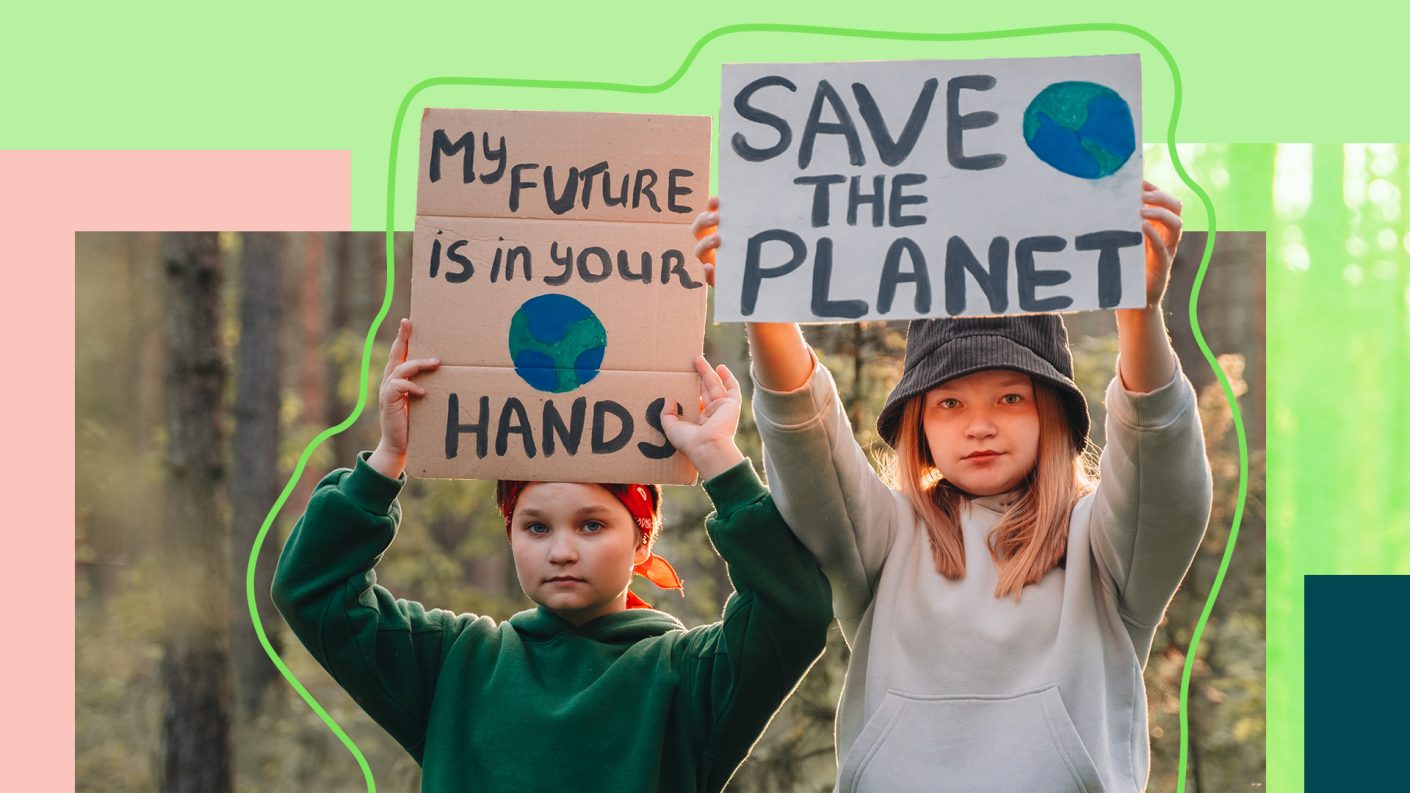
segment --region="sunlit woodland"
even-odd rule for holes
[[[149,791],[197,766],[239,791],[353,791],[367,785],[357,759],[283,677],[255,635],[256,620],[291,673],[356,745],[381,791],[417,791],[420,770],[405,752],[364,714],[289,634],[267,597],[274,561],[318,477],[377,443],[372,410],[313,450],[286,503],[258,543],[267,515],[314,436],[349,417],[360,398],[360,357],[386,287],[385,236],[379,233],[90,233],[77,240],[77,513],[76,518],[77,774],[79,791]],[[1197,651],[1189,690],[1187,792],[1258,790],[1264,782],[1265,695],[1265,233],[1221,228],[1198,302],[1203,335],[1238,397],[1249,450],[1247,497],[1236,548]],[[1151,791],[1174,791],[1180,751],[1179,690],[1196,624],[1213,587],[1229,540],[1238,491],[1238,453],[1232,416],[1219,382],[1190,331],[1187,304],[1207,236],[1191,231],[1182,245],[1166,307],[1183,368],[1198,389],[1216,492],[1207,539],[1159,631],[1146,673],[1152,754]],[[434,606],[504,618],[532,605],[519,589],[489,481],[411,481],[400,496],[405,516],[396,542],[377,569],[379,582],[399,596]],[[1232,152],[1197,146],[1186,157],[1217,206],[1256,207],[1282,219],[1266,240],[1268,247],[1301,245],[1301,267],[1314,272],[1323,265],[1323,234],[1297,232],[1305,217],[1340,217],[1346,235],[1375,218],[1373,158],[1351,156],[1337,146],[1288,150],[1270,146]],[[774,720],[728,789],[738,791],[829,791],[834,781],[833,719],[848,652],[834,624],[826,653]],[[859,439],[881,462],[886,447],[875,437],[875,417],[901,370],[904,323],[808,326],[806,335],[834,372]],[[709,502],[699,487],[666,488],[666,526],[659,545],[687,582],[683,598],[638,582],[634,591],[691,626],[718,620],[729,582],[702,529]],[[1068,315],[1078,379],[1093,409],[1095,441],[1102,443],[1102,393],[1113,372],[1116,341],[1109,313]],[[408,316],[410,235],[396,235],[392,308],[373,341],[371,376],[378,377],[399,317]],[[748,370],[743,328],[708,325],[705,354],[743,375]],[[1192,204],[1159,151],[1149,155],[1148,171]],[[739,444],[760,468],[760,444],[746,408]],[[1380,277],[1374,255],[1354,252],[1363,281]]]

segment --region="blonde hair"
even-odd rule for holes
[[[1053,387],[1033,377],[1033,384],[1039,427],[1036,464],[1020,486],[1020,497],[1010,505],[988,536],[989,551],[999,573],[995,596],[1020,598],[1023,587],[1036,582],[1065,558],[1070,512],[1080,498],[1093,490],[1096,484],[1094,455],[1090,449],[1077,449],[1061,398]],[[926,525],[937,571],[949,579],[964,578],[966,563],[959,512],[971,496],[944,479],[936,467],[923,429],[924,394],[911,398],[904,408],[891,467],[892,486],[906,495]]]

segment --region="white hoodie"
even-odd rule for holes
[[[854,438],[831,375],[817,362],[806,385],[789,393],[755,389],[754,406],[771,490],[781,513],[830,579],[836,615],[852,652],[837,719],[838,793],[958,792],[971,793],[1127,793],[1144,790],[1150,764],[1143,672],[1156,626],[1197,550],[1210,514],[1212,485],[1193,388],[1181,372],[1156,392],[1127,393],[1115,378],[1107,391],[1107,438],[1098,490],[1080,500],[1072,512],[1066,562],[1023,590],[1020,600],[994,597],[997,577],[986,540],[1012,494],[973,499],[960,513],[967,565],[964,578],[952,582],[936,572],[924,525],[904,495],[883,484]]]

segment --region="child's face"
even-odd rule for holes
[[[1039,424],[1032,380],[1028,375],[1010,370],[986,370],[950,380],[929,391],[924,398],[923,428],[932,457],[943,477],[967,493],[977,496],[995,495],[1011,490],[1020,484],[1036,464],[1039,434]]]
[[[528,597],[578,626],[598,617],[625,609],[625,594],[633,574],[632,567],[648,558],[649,550],[627,508],[607,489],[591,484],[554,482],[528,484],[523,491],[513,512],[510,536],[518,579]]]

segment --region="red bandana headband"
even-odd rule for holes
[[[646,542],[650,543],[660,530],[659,521],[652,516],[657,514],[649,491],[645,486],[633,484],[626,487],[623,493],[612,487],[603,487],[624,505],[642,533]],[[653,553],[645,561],[634,566],[633,570],[660,588],[683,591],[683,583],[674,569],[667,560]],[[503,508],[507,536],[510,534],[513,514],[520,496],[530,482],[516,481],[505,483],[508,489]],[[628,590],[627,608],[651,608],[650,604]]]

